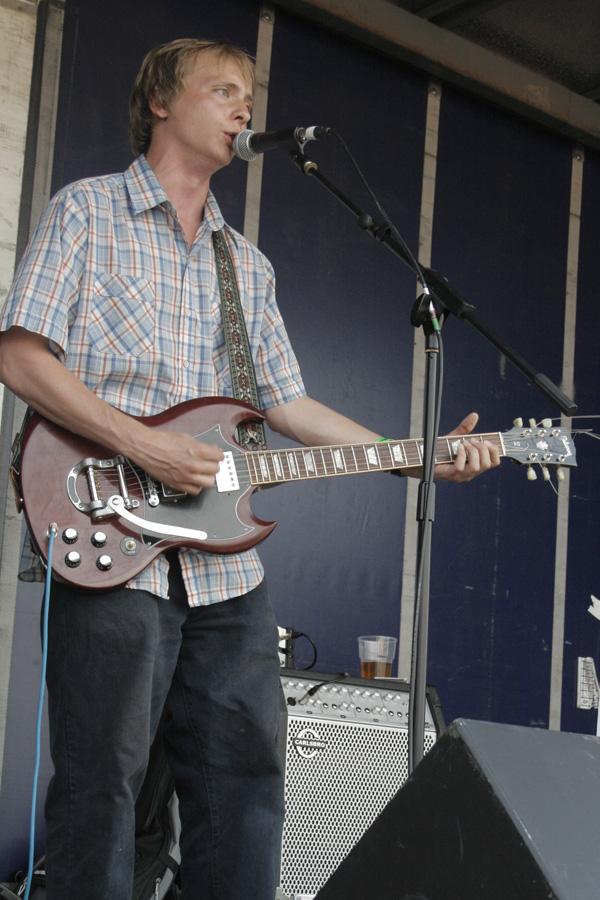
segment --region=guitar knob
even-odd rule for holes
[[[112,560],[111,556],[107,554],[103,554],[98,558],[96,562],[97,568],[103,571],[108,571],[112,566]]]
[[[551,477],[550,472],[547,466],[543,465],[541,467],[544,481],[549,481]]]
[[[513,424],[516,428],[522,428],[523,426],[523,419],[520,417],[518,417],[514,419]]]
[[[96,531],[92,536],[91,540],[92,544],[96,547],[103,547],[107,541],[107,537],[105,533],[101,531]]]
[[[62,535],[62,539],[66,544],[71,544],[77,541],[78,537],[78,533],[76,529],[72,527],[68,527],[63,530]]]
[[[530,466],[528,466],[527,471],[527,479],[531,481],[536,480],[537,480],[537,474],[534,469]]]
[[[65,564],[70,568],[74,568],[80,565],[81,561],[81,556],[79,552],[73,550],[66,554],[65,559]]]
[[[535,419],[536,418],[531,418],[527,421],[529,421],[529,426],[533,429],[535,429],[537,427],[537,423]]]
[[[552,427],[552,419],[548,418],[544,418],[541,423],[543,427],[547,429],[551,429]]]

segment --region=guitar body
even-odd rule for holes
[[[63,581],[92,590],[105,590],[128,582],[165,550],[177,546],[224,554],[247,550],[266,538],[277,524],[254,517],[249,498],[258,487],[308,479],[400,469],[412,470],[422,464],[422,441],[418,439],[252,451],[243,450],[233,436],[239,424],[264,420],[263,414],[246,403],[228,398],[190,400],[152,417],[138,417],[147,427],[182,432],[218,446],[224,454],[214,486],[195,496],[177,492],[167,484],[158,483],[129,460],[103,446],[76,436],[34,413],[24,426],[18,459],[13,460],[12,469],[17,491],[17,503],[24,509],[32,538],[41,558],[47,562],[50,525],[57,525],[52,562],[53,573]],[[469,435],[469,440],[484,440],[495,444],[499,454],[527,465],[530,476],[535,465],[549,478],[548,466],[576,466],[575,449],[569,434],[549,420],[523,427],[521,423],[503,434]],[[451,435],[436,439],[436,462],[452,463],[464,438]]]
[[[58,530],[53,550],[52,568],[56,576],[67,582],[95,590],[105,590],[122,584],[134,577],[161,553],[173,546],[185,546],[213,553],[235,553],[251,548],[269,535],[277,523],[260,520],[252,514],[249,500],[257,485],[241,484],[237,490],[204,489],[198,496],[161,497],[157,506],[151,504],[145,476],[127,461],[124,467],[128,496],[133,504],[135,517],[159,525],[192,532],[202,529],[207,538],[158,536],[146,533],[143,527],[112,514],[93,519],[88,510],[77,508],[91,500],[85,468],[77,465],[86,460],[112,460],[116,456],[111,450],[73,434],[34,414],[26,425],[21,453],[20,480],[26,518],[36,548],[42,558],[47,561],[49,524],[56,523]],[[207,398],[182,403],[158,415],[138,418],[149,427],[188,433],[237,456],[245,454],[233,437],[239,423],[265,418],[262,413],[239,401],[221,398]],[[114,467],[96,468],[94,477],[100,500],[119,492],[119,481]]]

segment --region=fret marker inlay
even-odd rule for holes
[[[260,463],[261,472],[263,480],[268,481],[270,476],[268,466],[265,457],[261,454],[259,459]]]
[[[379,467],[379,462],[376,450],[374,447],[368,447],[366,453],[366,454],[369,465]]]
[[[292,477],[298,477],[298,470],[296,462],[295,455],[293,452],[288,452],[287,457],[288,463]]]
[[[402,447],[400,444],[393,444],[391,448],[392,455],[395,462],[402,464],[405,462],[405,459]]]
[[[315,463],[314,458],[311,451],[305,450],[307,451],[303,451],[303,456],[307,472],[311,472],[311,473],[315,471]]]

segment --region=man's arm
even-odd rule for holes
[[[194,495],[213,484],[222,454],[218,448],[200,442],[185,434],[152,428],[121,412],[95,395],[49,351],[47,338],[20,328],[14,327],[0,334],[0,380],[31,406],[48,419],[70,431],[97,442],[130,458],[157,480]]]
[[[304,397],[268,410],[266,414],[267,423],[275,431],[308,446],[349,443],[366,443],[375,441],[381,436],[309,397]],[[436,477],[455,482],[465,482],[498,465],[500,458],[497,448],[489,442],[468,441],[460,445],[454,463],[436,466]],[[450,434],[465,435],[471,433],[478,421],[477,413],[469,413]],[[420,476],[420,469],[409,469],[406,474]]]

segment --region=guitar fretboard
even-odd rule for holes
[[[423,439],[407,439],[405,440],[343,445],[248,452],[245,457],[251,484],[261,485],[374,471],[385,471],[415,467],[422,465]],[[436,463],[452,463],[464,438],[450,436],[438,438],[436,445]],[[502,455],[504,450],[500,433],[494,433],[467,436],[469,440],[488,441],[496,445]]]

